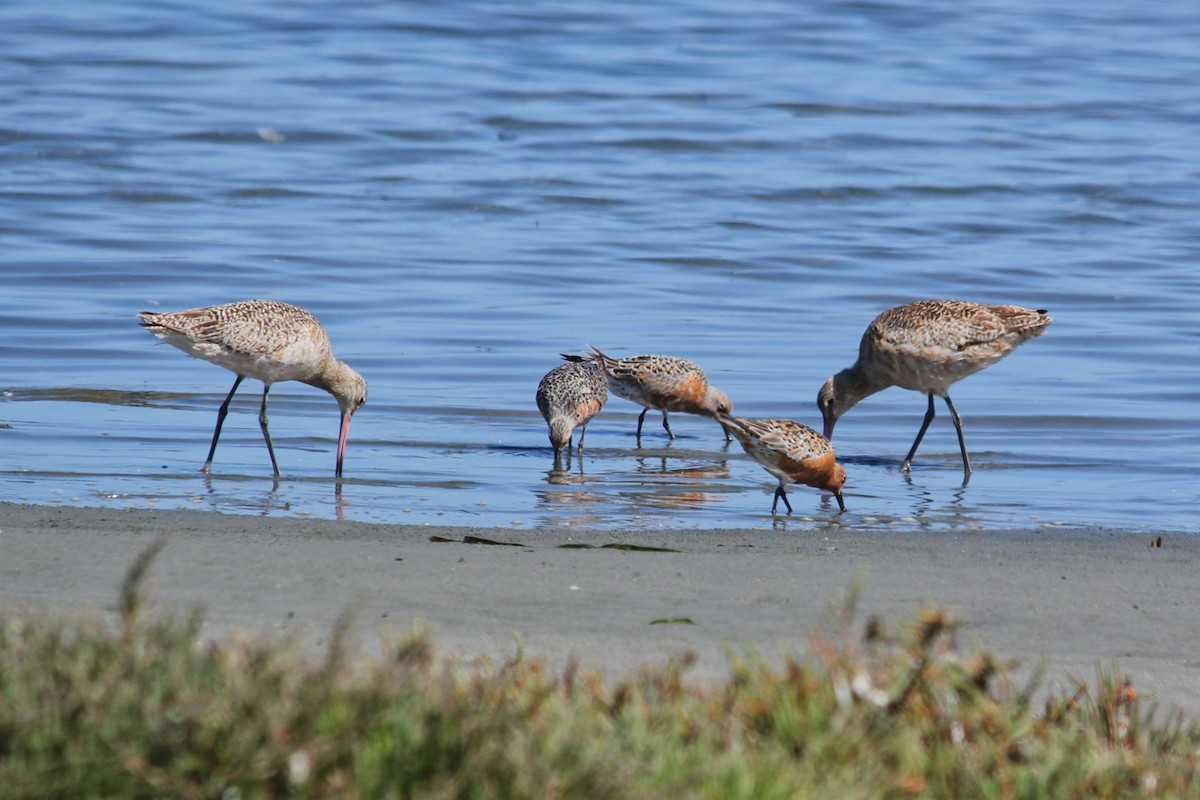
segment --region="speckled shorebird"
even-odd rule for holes
[[[918,447],[935,414],[934,396],[945,399],[957,432],[965,475],[970,475],[971,468],[960,418],[947,391],[952,384],[999,361],[1025,341],[1041,335],[1052,320],[1045,310],[1033,310],[1011,305],[990,305],[954,300],[924,300],[889,309],[874,319],[861,338],[857,362],[828,379],[821,389],[817,401],[824,420],[824,435],[830,439],[837,420],[863,398],[894,385],[928,394],[928,408],[918,434],[901,466],[907,472]]]
[[[568,362],[555,367],[540,380],[535,397],[537,406],[548,426],[550,439],[556,460],[560,457],[563,449],[571,450],[573,431],[578,427],[580,431],[579,449],[582,449],[587,424],[603,408],[608,396],[608,383],[602,367],[598,362],[580,357],[563,355]]]
[[[675,438],[668,422],[668,411],[684,412],[712,417],[732,411],[732,403],[724,393],[710,385],[702,369],[694,362],[677,357],[662,355],[644,355],[615,359],[589,345],[588,356],[603,365],[611,392],[644,407],[638,419],[637,435],[640,440],[645,415],[650,408],[663,410],[663,426],[671,439]]]
[[[845,511],[842,489],[846,479],[846,471],[837,463],[834,449],[830,442],[808,426],[787,419],[745,419],[721,413],[717,418],[724,428],[734,436],[750,456],[779,481],[770,513],[775,514],[778,502],[782,498],[790,515],[792,508],[784,490],[785,483],[799,483],[832,492],[841,510]]]
[[[352,416],[367,400],[367,385],[362,376],[346,364],[335,359],[325,330],[312,314],[296,306],[270,300],[250,300],[168,313],[140,312],[141,325],[162,339],[191,355],[234,371],[238,375],[220,408],[208,456],[201,471],[209,473],[221,430],[232,399],[241,382],[248,377],[261,380],[264,384],[259,420],[275,474],[280,474],[268,428],[267,407],[268,393],[273,383],[294,380],[325,390],[337,399],[341,412],[335,475],[341,478],[345,448]]]

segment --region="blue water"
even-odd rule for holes
[[[0,4],[0,497],[10,501],[464,525],[664,528],[775,527],[803,531],[830,522],[856,529],[1092,526],[1194,531],[1200,483],[1200,4],[1157,2],[660,2],[89,2]],[[964,488],[953,427],[941,412],[907,477],[898,468],[924,413],[924,398],[895,388],[864,401],[839,423],[835,443],[849,473],[846,515],[813,489],[792,489],[793,517],[776,524],[769,513],[773,480],[705,419],[675,415],[669,444],[652,414],[640,449],[633,437],[637,408],[615,396],[589,429],[584,460],[556,472],[532,394],[562,353],[594,344],[616,355],[664,352],[698,360],[744,416],[782,416],[817,426],[816,391],[827,376],[852,363],[863,327],[883,308],[926,296],[1048,307],[1056,323],[1004,362],[954,387],[977,473]],[[274,483],[256,420],[258,385],[246,383],[226,425],[211,478],[198,473],[231,374],[158,343],[135,324],[139,309],[170,310],[252,297],[283,299],[313,309],[329,330],[337,354],[368,377],[371,400],[354,420],[341,492],[332,479],[338,409],[328,394],[288,383],[272,390],[271,427],[284,479]]]

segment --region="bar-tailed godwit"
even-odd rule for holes
[[[608,383],[602,366],[597,362],[577,356],[564,356],[568,362],[555,367],[540,380],[535,397],[537,406],[548,426],[550,440],[557,461],[565,447],[570,452],[573,431],[578,427],[580,431],[579,449],[582,450],[587,423],[603,408],[608,396]]]
[[[846,511],[842,491],[846,476],[844,468],[836,462],[835,452],[830,442],[808,426],[785,419],[753,419],[737,418],[727,414],[720,414],[717,418],[724,428],[738,440],[748,455],[779,480],[770,513],[775,514],[779,499],[783,499],[789,514],[793,511],[784,489],[785,483],[799,483],[832,492],[841,510]]]
[[[613,393],[644,407],[638,419],[637,436],[640,440],[644,419],[648,410],[652,408],[663,410],[663,426],[671,439],[675,438],[668,422],[668,411],[684,412],[712,417],[732,411],[732,403],[724,393],[710,385],[703,370],[694,362],[677,357],[661,355],[645,355],[616,359],[606,355],[594,347],[588,347],[588,355],[601,364],[607,376],[609,388]]]
[[[934,396],[945,399],[957,432],[965,475],[970,475],[971,469],[960,418],[947,391],[952,384],[999,361],[1026,340],[1041,335],[1052,320],[1045,310],[1033,310],[1011,305],[990,305],[954,300],[924,300],[889,309],[874,319],[862,336],[857,362],[828,379],[819,392],[817,403],[823,415],[825,437],[831,437],[836,421],[859,401],[892,385],[921,392],[929,396],[925,418],[901,468],[907,472],[918,447],[935,414]]]
[[[275,474],[280,474],[268,428],[267,409],[268,393],[273,383],[294,380],[325,390],[337,399],[341,412],[335,475],[341,478],[345,448],[352,415],[367,401],[367,384],[360,374],[333,356],[328,336],[313,314],[295,306],[270,300],[249,300],[176,312],[140,312],[141,325],[157,336],[191,355],[234,371],[238,375],[220,408],[209,452],[201,471],[209,473],[223,423],[233,397],[241,382],[248,377],[264,382],[259,420]]]

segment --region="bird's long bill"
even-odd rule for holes
[[[826,419],[824,422],[823,435],[825,439],[831,441],[836,421],[835,419]]]
[[[337,447],[335,477],[342,478],[344,456],[351,420],[351,415],[347,414],[342,416]]]
[[[845,503],[844,502],[842,492],[838,492],[834,495],[839,505],[841,511],[844,512],[846,511]]]

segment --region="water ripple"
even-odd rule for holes
[[[743,413],[820,424],[814,398],[822,380],[853,361],[864,325],[883,308],[920,297],[957,297],[1049,307],[1057,320],[1045,336],[954,389],[979,472],[964,489],[953,428],[939,414],[908,477],[897,468],[924,410],[922,397],[895,388],[864,400],[840,423],[836,445],[851,474],[844,518],[817,491],[794,489],[797,514],[778,528],[796,535],[828,522],[864,531],[1073,524],[1192,531],[1200,483],[1196,386],[1200,387],[1197,156],[1195,4],[988,4],[966,9],[869,2],[734,6],[709,0],[677,4],[446,4],[208,3],[204,8],[127,2],[54,8],[18,0],[0,6],[0,99],[8,113],[0,137],[4,289],[0,310],[6,385],[0,391],[1,479],[9,497],[34,502],[197,508],[248,514],[307,514],[382,522],[663,528],[771,527],[772,478],[725,441],[712,421],[672,414],[677,440],[633,434],[639,408],[615,396],[589,428],[585,455],[556,470],[531,394],[544,372],[590,343],[624,354],[666,351],[696,359]],[[331,479],[338,407],[320,390],[290,382],[271,389],[271,424],[285,480],[272,481],[257,420],[259,386],[239,390],[210,477],[197,473],[231,375],[158,343],[137,328],[135,312],[266,296],[306,305],[324,321],[338,354],[369,377],[371,402],[354,418],[344,484]]]

